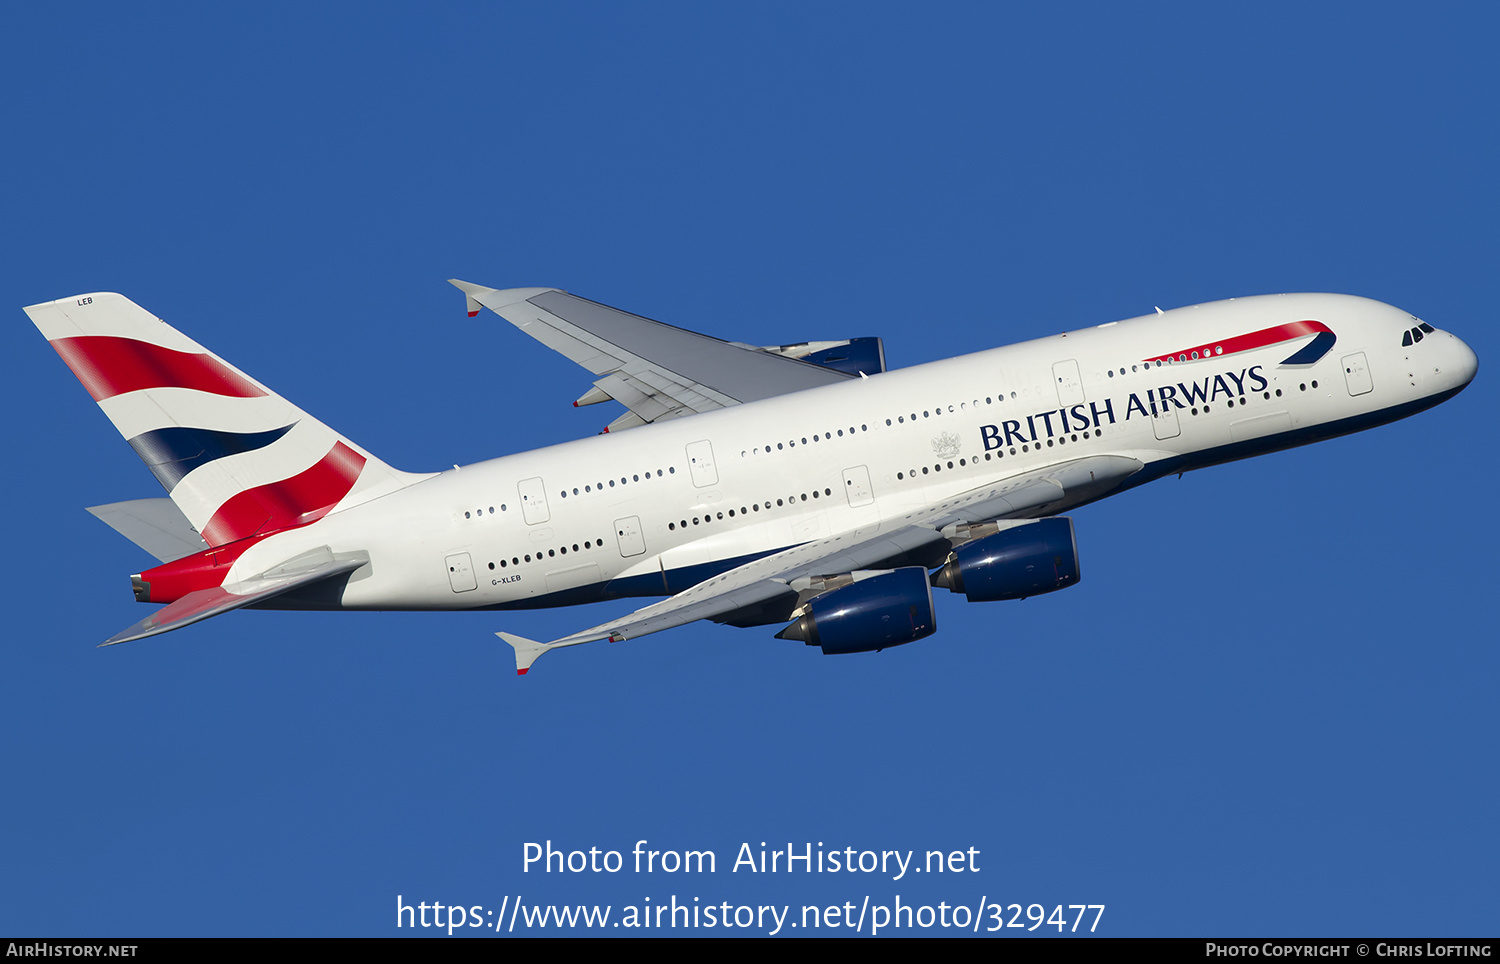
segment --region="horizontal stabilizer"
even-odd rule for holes
[[[89,512],[161,562],[168,562],[208,549],[207,545],[173,501],[168,497],[125,501],[86,508]]]
[[[194,591],[180,598],[101,644],[107,646],[147,637],[181,628],[225,612],[262,602],[286,592],[335,576],[354,571],[370,562],[366,552],[333,554],[326,546],[289,560],[255,577],[221,586]]]

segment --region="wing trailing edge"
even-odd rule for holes
[[[616,431],[840,382],[856,377],[851,365],[883,371],[885,357],[878,339],[861,339],[760,348],[683,329],[579,297],[555,288],[494,289],[451,278],[449,282],[464,293],[469,316],[487,307],[513,326],[597,376],[591,389],[577,400],[580,406],[613,398],[629,410],[605,429]]]

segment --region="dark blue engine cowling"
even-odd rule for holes
[[[824,367],[855,375],[862,373],[866,376],[885,372],[885,359],[882,340],[877,337],[852,338],[847,345],[812,353],[803,357],[802,360]]]
[[[926,570],[920,567],[910,567],[867,578],[812,599],[805,614],[797,621],[778,634],[778,638],[797,639],[821,647],[825,655],[873,651],[904,644],[932,634],[936,627],[931,592]]]
[[[969,601],[992,601],[1024,598],[1066,588],[1081,580],[1073,525],[1070,518],[1057,517],[1011,528],[957,547],[934,579],[934,584],[965,595]]]

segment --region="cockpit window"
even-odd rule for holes
[[[1409,347],[1418,342],[1422,341],[1424,337],[1423,332],[1432,333],[1436,330],[1425,323],[1419,323],[1418,327],[1411,328],[1406,331],[1403,336],[1402,347]]]

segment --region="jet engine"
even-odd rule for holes
[[[861,337],[840,341],[817,341],[778,346],[767,346],[757,349],[764,352],[802,360],[823,367],[854,375],[860,374],[869,375],[886,372],[886,363],[882,338],[876,337]]]
[[[825,655],[875,651],[907,643],[932,634],[936,628],[934,609],[926,570],[920,567],[909,567],[873,574],[855,573],[853,583],[808,599],[799,618],[779,634],[777,638],[801,640],[808,645],[820,646]]]
[[[950,554],[946,563],[933,577],[933,584],[964,595],[971,602],[1019,599],[1067,588],[1080,580],[1080,572],[1072,519],[1056,517],[1023,524],[960,545]]]

